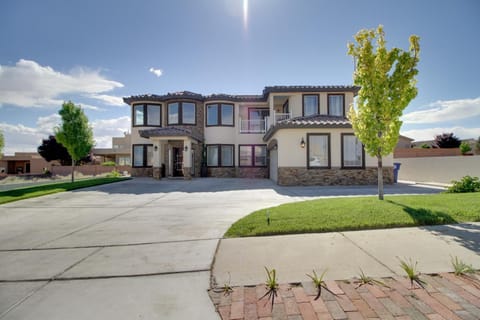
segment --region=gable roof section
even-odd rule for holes
[[[223,100],[235,102],[266,102],[270,93],[274,93],[313,92],[352,92],[355,96],[361,87],[348,85],[326,85],[316,86],[294,85],[291,86],[266,86],[261,95],[233,95],[220,93],[220,94],[203,95],[188,91],[184,91],[169,93],[162,95],[151,94],[137,95],[123,98],[123,101],[128,104],[147,101],[158,102],[163,102],[175,99],[189,99],[204,102],[219,100]]]
[[[298,117],[284,120],[280,121],[275,125],[269,129],[263,138],[264,141],[268,141],[274,134],[278,130],[286,128],[353,128],[350,122],[347,118],[340,116],[318,115],[312,115],[310,116]]]
[[[184,128],[172,127],[167,127],[163,128],[160,128],[140,130],[139,131],[140,136],[144,138],[159,137],[175,137],[186,136],[194,139],[200,142],[204,141],[203,140],[202,135],[195,130],[188,129]]]

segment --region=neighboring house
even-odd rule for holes
[[[281,185],[322,185],[375,184],[377,180],[377,159],[365,154],[363,147],[356,137],[346,115],[359,88],[355,86],[271,86],[264,89],[262,95],[238,95],[216,94],[206,96],[187,91],[157,95],[140,95],[123,98],[132,108],[132,176],[183,177],[187,179],[200,174],[203,159],[208,169],[208,177],[244,177],[269,178]],[[386,183],[393,183],[393,156],[387,156],[383,162]]]
[[[131,165],[131,134],[125,132],[124,137],[112,137],[112,148],[93,148],[92,152],[95,159],[95,162],[99,163],[108,162],[114,162],[118,165]]]
[[[414,140],[414,139],[401,135],[399,135],[399,138],[396,146],[395,149],[408,149],[412,148],[412,143]]]
[[[0,173],[13,174],[43,174],[45,169],[49,169],[51,166],[43,157],[36,152],[16,152],[14,155],[6,156],[5,155],[0,157]]]

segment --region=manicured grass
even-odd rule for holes
[[[74,183],[68,182],[55,183],[37,186],[23,188],[5,191],[0,192],[0,204],[31,198],[37,197],[50,194],[67,191],[99,185],[122,181],[130,179],[131,178],[94,178],[92,179],[83,180],[72,182]]]
[[[411,226],[443,224],[472,221],[480,221],[480,193],[465,193],[461,194],[444,194],[405,196],[387,196],[383,202],[376,197],[355,197],[322,199],[286,204],[275,207],[254,212],[234,223],[226,233],[224,237],[240,237],[308,233],[370,229]],[[267,210],[270,217],[270,225],[267,224]]]

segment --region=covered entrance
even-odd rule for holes
[[[153,177],[159,179],[163,176],[170,177],[182,177],[185,179],[190,179],[195,176],[196,172],[199,172],[200,164],[200,159],[196,159],[195,154],[201,154],[202,143],[203,141],[201,135],[192,130],[174,127],[162,128],[143,130],[139,132],[142,137],[147,138],[153,143],[153,150],[152,161]]]

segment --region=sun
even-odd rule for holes
[[[243,0],[243,17],[244,29],[246,30],[248,26],[248,0]]]

